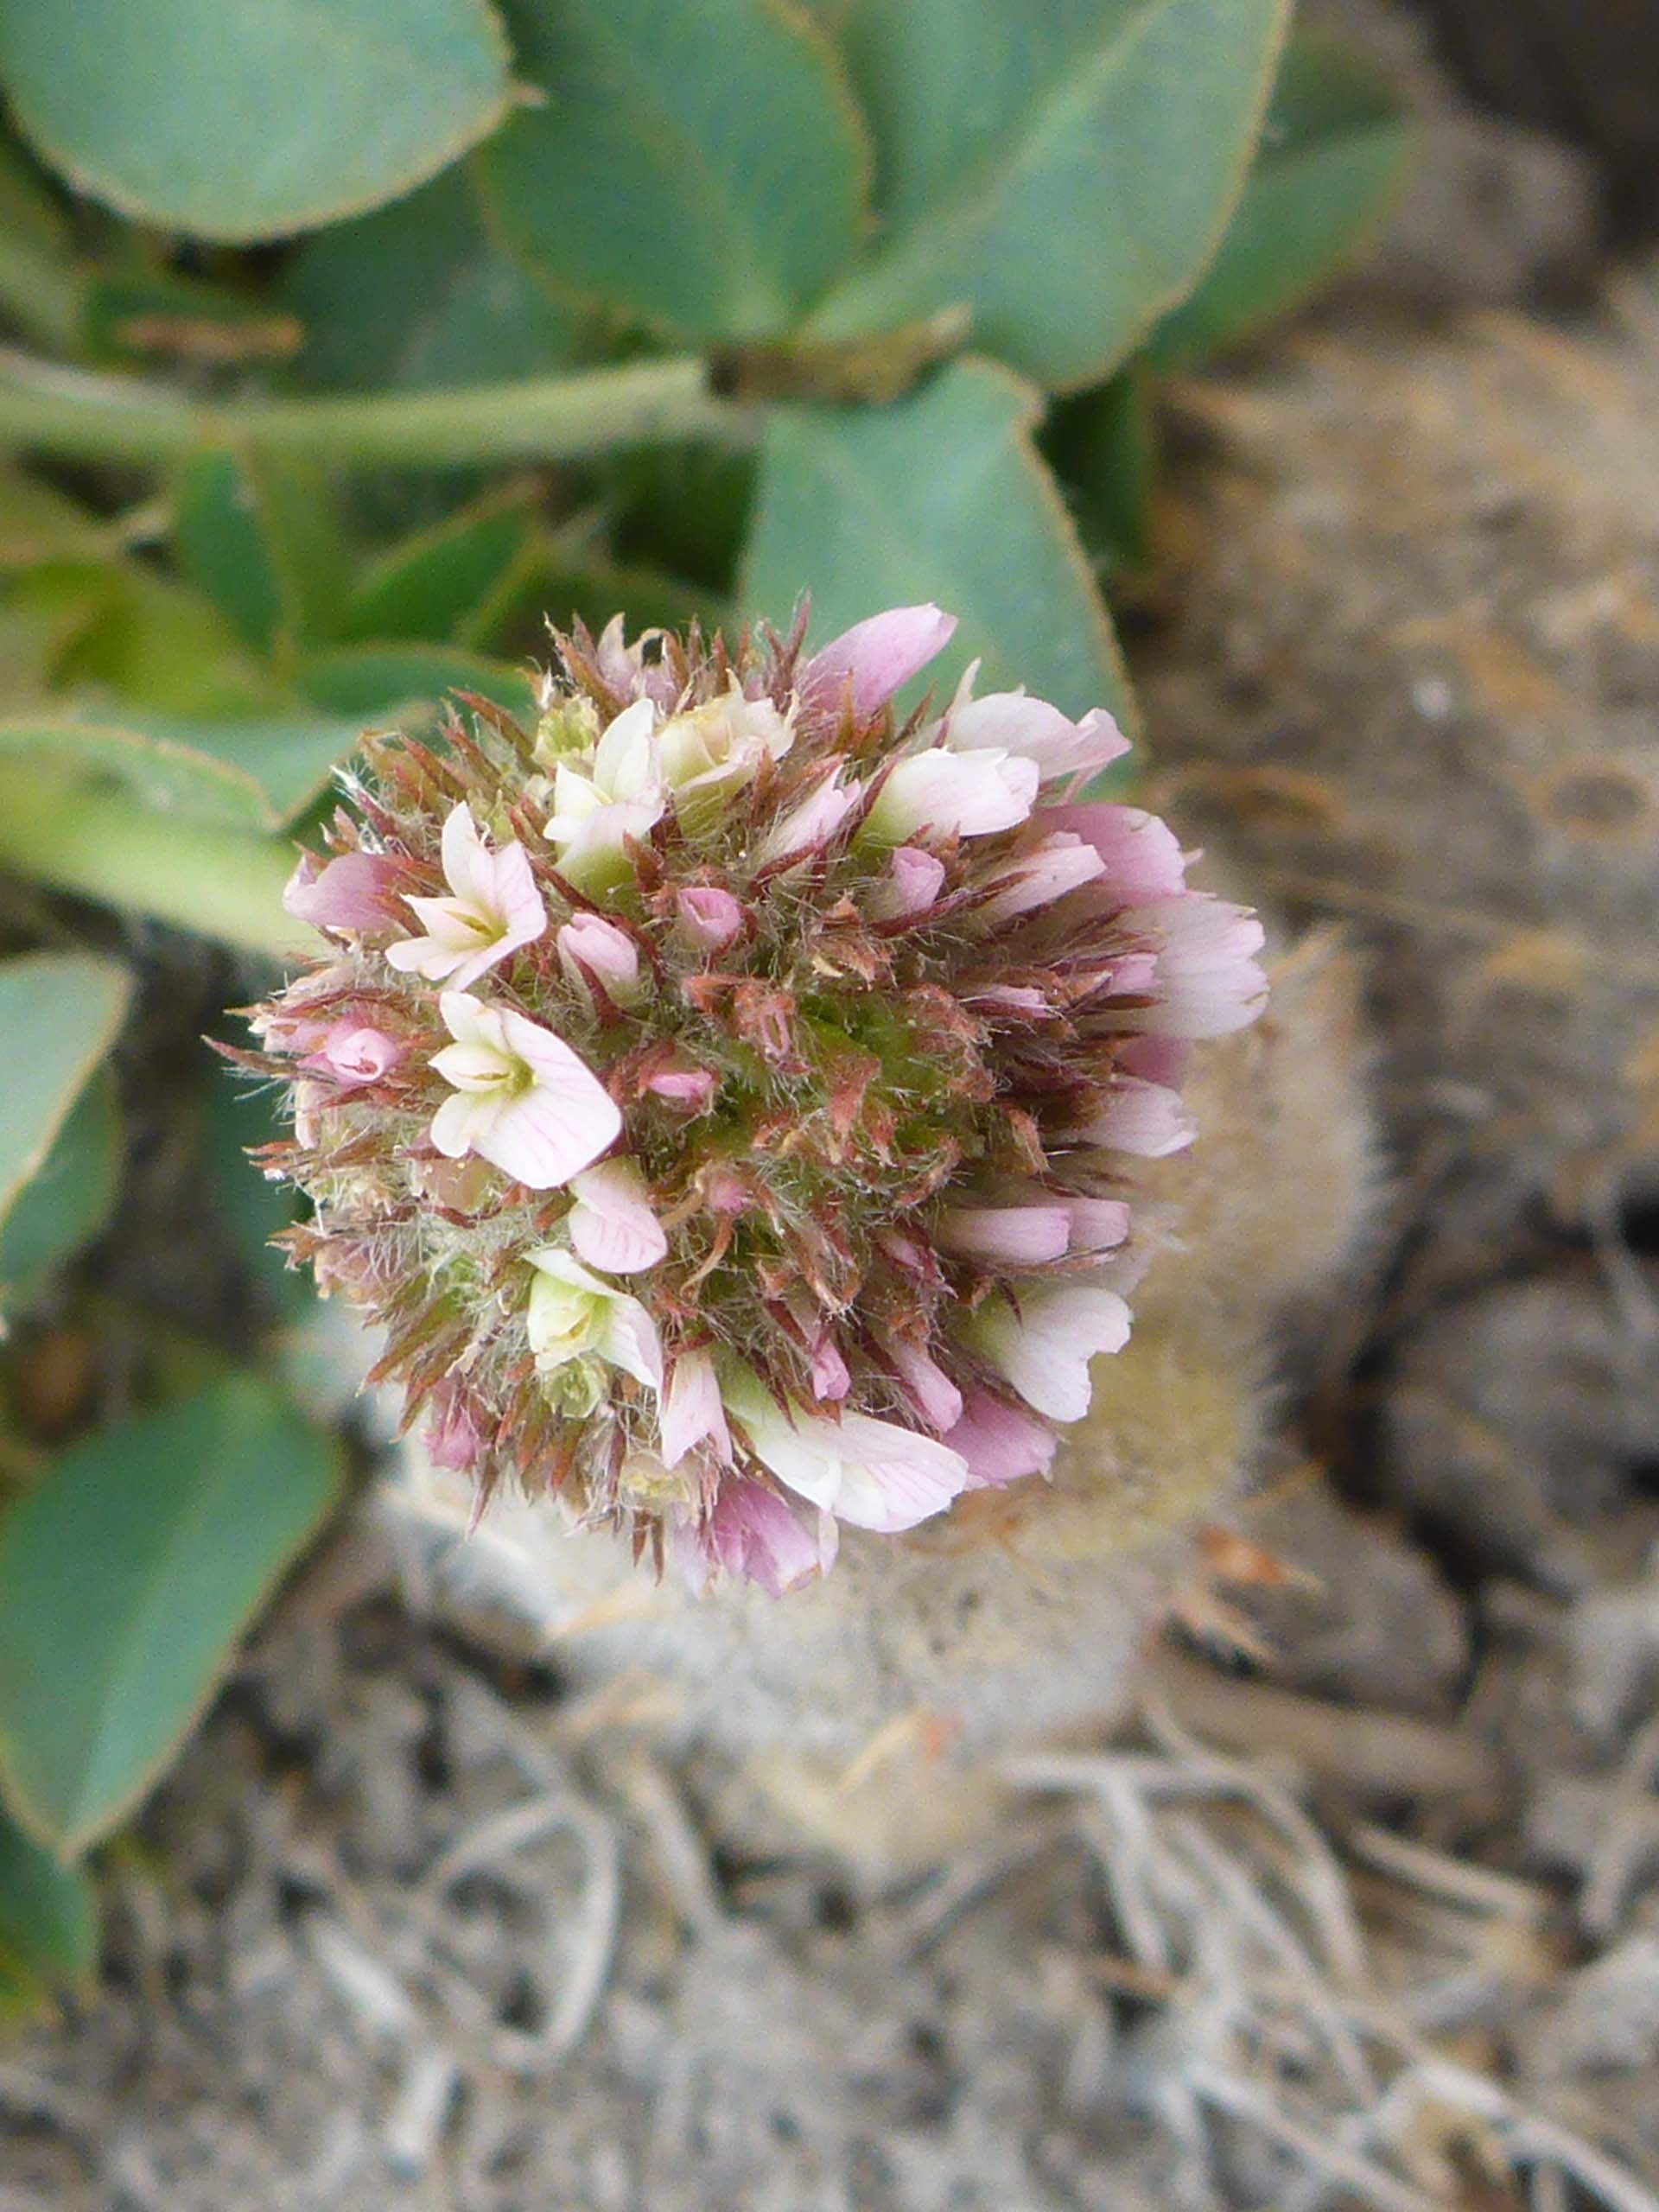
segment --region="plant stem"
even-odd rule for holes
[[[753,412],[711,391],[706,363],[693,356],[648,360],[575,374],[430,392],[353,395],[337,398],[202,400],[144,380],[52,366],[10,348],[0,348],[0,444],[16,444],[81,461],[166,461],[216,442],[244,443],[337,463],[421,468],[495,461],[564,459],[660,440],[702,437],[743,442],[753,435]]]
[[[280,894],[293,865],[293,851],[283,840],[146,810],[117,790],[21,760],[0,761],[0,868],[94,900],[144,914],[244,950],[278,960],[315,947],[315,932],[284,912]]]

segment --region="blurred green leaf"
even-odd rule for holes
[[[109,525],[49,485],[10,465],[0,464],[0,570],[55,560],[96,561],[111,551],[112,537]]]
[[[487,633],[491,617],[526,550],[535,527],[524,493],[512,488],[391,547],[359,575],[340,619],[339,633],[344,642],[391,639],[470,643]]]
[[[459,388],[555,372],[575,358],[581,320],[568,306],[552,301],[533,277],[493,244],[483,228],[467,174],[458,167],[394,207],[332,228],[300,245],[283,272],[280,297],[303,326],[304,340],[297,366],[307,385],[328,390]]]
[[[320,471],[289,458],[223,449],[201,452],[183,467],[176,487],[175,539],[181,566],[246,642],[265,654],[331,635],[338,621],[348,571],[347,553],[327,480]]]
[[[1065,387],[1100,379],[1194,281],[1215,248],[1250,153],[1287,10],[1284,0],[853,0],[841,33],[854,81],[875,126],[881,231],[873,253],[837,286],[810,319],[814,334],[835,340],[896,327],[963,305],[971,310],[973,342],[1050,385]]]
[[[0,1090],[0,1224],[10,1216],[25,1186],[43,1167],[77,1099],[112,1044],[126,1009],[132,984],[125,969],[88,953],[46,951],[25,954],[0,963],[0,1040],[3,1040],[6,1075]]]
[[[98,1929],[91,1885],[80,1869],[63,1865],[0,1812],[0,2004],[29,2007],[55,1986],[85,1985],[98,1964]]]
[[[215,239],[244,242],[288,235],[387,201],[434,175],[495,126],[509,105],[508,54],[498,17],[483,0],[249,0],[228,12],[220,0],[78,0],[71,36],[60,15],[32,0],[0,0],[0,72],[19,131],[79,189],[134,218]]]
[[[969,658],[983,658],[982,690],[1025,684],[1073,715],[1101,703],[1124,716],[1127,690],[1109,624],[1060,496],[1031,440],[1040,400],[1021,379],[995,364],[965,359],[947,369],[919,393],[886,410],[778,410],[766,434],[757,513],[742,572],[745,609],[785,625],[802,592],[812,594],[812,635],[818,642],[885,607],[933,600],[960,618],[954,641],[930,677],[945,692]]]
[[[1151,505],[1157,469],[1157,442],[1149,379],[1141,363],[1135,360],[1103,385],[1055,404],[1039,436],[1042,449],[1061,482],[1087,549],[1104,573],[1145,565],[1152,552]]]
[[[247,1154],[289,1133],[271,1089],[248,1090],[241,1079],[222,1066],[209,1071],[201,1129],[202,1163],[215,1215],[270,1313],[277,1316],[304,1310],[316,1302],[308,1273],[290,1270],[269,1240],[296,1220],[299,1209],[291,1187],[267,1181]]]
[[[95,1071],[61,1124],[41,1166],[22,1189],[0,1225],[0,1306],[25,1303],[43,1281],[104,1230],[118,1195],[122,1160],[122,1131],[117,1089],[106,1068]]]
[[[41,561],[0,584],[0,696],[17,709],[47,701],[79,643],[107,618],[119,588],[108,568],[79,562]]]
[[[0,141],[0,300],[10,318],[29,339],[54,352],[72,351],[82,327],[86,278],[76,259],[71,226],[16,147]]]
[[[363,727],[357,715],[295,705],[283,713],[216,721],[159,714],[119,705],[106,713],[32,714],[0,721],[0,755],[35,755],[52,772],[116,782],[143,807],[191,821],[273,830],[291,822],[324,788],[334,768],[354,751]]]
[[[723,594],[731,592],[754,494],[757,465],[753,453],[702,444],[677,443],[641,448],[616,457],[610,468],[619,502],[613,536],[619,558],[688,579]]]
[[[1196,361],[1297,305],[1332,274],[1377,219],[1399,177],[1410,140],[1409,123],[1391,88],[1361,62],[1338,50],[1300,38],[1287,46],[1272,98],[1257,158],[1219,251],[1192,296],[1159,324],[1148,344],[1153,359],[1164,367]]]
[[[489,209],[505,241],[572,296],[693,338],[751,338],[783,333],[850,257],[863,226],[866,152],[858,118],[830,47],[809,22],[776,0],[564,0],[557,9],[513,0],[507,10],[522,71],[548,95],[545,106],[519,113],[479,157]]]
[[[96,567],[88,564],[80,582],[97,599],[96,616],[78,627],[58,661],[54,681],[65,690],[94,689],[118,694],[135,707],[188,715],[253,713],[270,702],[276,689],[271,672],[253,658],[219,612],[194,588],[136,561],[106,561]],[[41,570],[30,580],[43,588],[51,571]]]
[[[322,709],[353,718],[359,728],[372,721],[384,727],[400,718],[409,720],[410,709],[429,707],[435,716],[448,694],[459,689],[475,691],[519,715],[533,713],[533,698],[528,677],[506,664],[453,646],[390,642],[344,647],[303,660],[295,671],[296,684]]]
[[[88,1437],[63,1453],[0,1523],[0,1774],[11,1809],[35,1840],[67,1856],[84,1848],[123,1816],[152,1783],[206,1703],[241,1633],[282,1572],[315,1531],[336,1497],[340,1473],[334,1447],[260,1380],[236,1376],[182,1402]]]

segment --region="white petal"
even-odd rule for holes
[[[838,1519],[884,1534],[907,1529],[946,1508],[966,1485],[967,1465],[960,1454],[941,1442],[893,1424],[855,1414],[842,1418],[842,1475],[834,1508]]]
[[[608,1147],[620,1129],[620,1116],[601,1091],[610,1118],[606,1121],[583,1098],[574,1109],[570,1101],[539,1084],[516,1097],[493,1102],[496,1109],[491,1125],[474,1139],[474,1148],[501,1170],[534,1190],[559,1186]]]
[[[417,974],[429,981],[442,981],[451,977],[467,956],[461,949],[439,943],[430,936],[421,936],[397,941],[385,949],[388,963],[399,972]]]
[[[659,1394],[663,1385],[663,1357],[659,1336],[648,1311],[637,1299],[613,1294],[602,1334],[595,1347],[601,1356]]]
[[[666,1255],[668,1242],[649,1202],[643,1178],[632,1162],[618,1160],[585,1170],[572,1178],[571,1185],[578,1201],[567,1223],[575,1249],[593,1266],[614,1273],[629,1273],[657,1265]]]
[[[485,912],[493,905],[494,889],[493,856],[465,800],[457,804],[447,817],[440,842],[445,878],[456,899]]]
[[[729,1464],[733,1456],[731,1441],[714,1362],[707,1351],[695,1351],[683,1356],[676,1362],[659,1408],[659,1435],[663,1459],[672,1468],[696,1443],[707,1438],[713,1441],[722,1464]]]
[[[482,1039],[499,1046],[501,1041],[498,1014],[478,1000],[463,992],[452,990],[440,995],[440,1014],[451,1035],[459,1041],[471,1041]]]
[[[499,1103],[494,1096],[457,1091],[439,1107],[430,1127],[430,1139],[438,1150],[448,1158],[458,1159],[476,1148],[476,1138],[486,1130]]]
[[[636,700],[612,721],[600,739],[595,753],[594,781],[604,796],[611,800],[627,800],[640,797],[652,777],[652,734],[656,721],[656,709],[648,697]]]
[[[500,1091],[512,1072],[511,1060],[495,1047],[481,1040],[458,1041],[444,1048],[433,1057],[430,1065],[456,1089],[467,1091]]]
[[[1128,1340],[1130,1312],[1123,1299],[1113,1292],[1066,1284],[1024,1293],[1019,1311],[998,1300],[982,1308],[970,1326],[972,1338],[1033,1409],[1057,1421],[1073,1421],[1087,1412],[1092,1397],[1089,1363],[1095,1354],[1116,1351]]]

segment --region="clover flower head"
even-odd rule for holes
[[[1189,1043],[1249,1021],[1265,998],[1255,917],[1187,887],[1186,858],[1166,826],[1141,809],[1077,796],[1126,742],[1103,710],[1074,720],[1020,691],[979,694],[972,669],[942,710],[900,715],[893,700],[950,639],[951,619],[931,606],[879,613],[814,654],[779,636],[560,635],[531,728],[477,701],[441,747],[374,737],[325,861],[302,860],[287,902],[329,940],[315,968],[254,1013],[254,1067],[292,1084],[295,1132],[267,1160],[313,1200],[289,1247],[385,1328],[380,1375],[401,1382],[441,1463],[556,1497],[575,1521],[614,1527],[698,1585],[740,1577],[780,1596],[829,1570],[843,1523],[892,1536],[946,1512],[965,1490],[1043,1478],[1065,1427],[1089,1410],[1097,1359],[1126,1342],[1145,1241],[1136,1220],[1136,1166],[1192,1141],[1179,1078]]]

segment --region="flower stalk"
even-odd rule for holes
[[[213,444],[240,444],[332,464],[423,469],[477,464],[571,459],[644,443],[690,437],[747,443],[753,435],[753,411],[714,393],[707,364],[696,357],[677,357],[461,390],[310,398],[199,399],[143,380],[45,365],[15,349],[0,347],[0,442],[83,461],[166,463]]]

